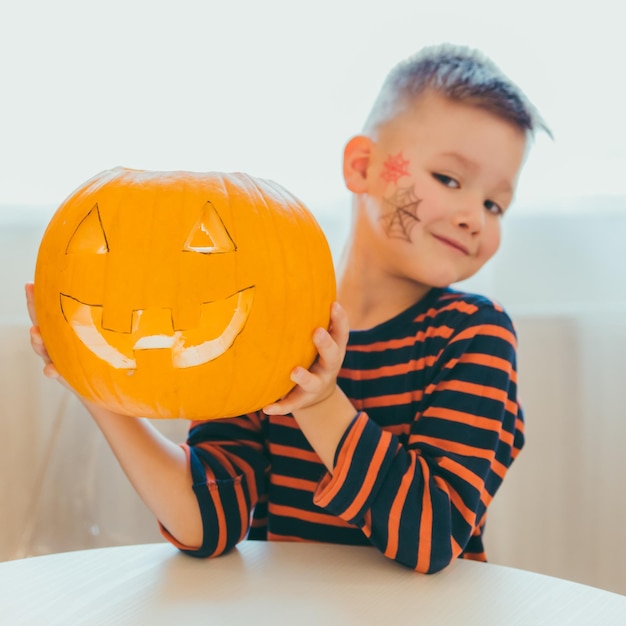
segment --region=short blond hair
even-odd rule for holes
[[[364,130],[369,132],[395,117],[408,103],[427,91],[434,91],[451,100],[468,104],[487,111],[511,123],[526,133],[533,135],[538,128],[551,136],[551,132],[537,111],[519,87],[508,78],[491,60],[478,50],[467,47],[447,44],[424,48],[414,55],[398,63],[388,74],[365,123]]]

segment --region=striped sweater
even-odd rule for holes
[[[291,416],[268,416],[260,412],[236,418],[192,423],[185,447],[204,526],[204,541],[197,551],[180,544],[162,527],[163,535],[182,550],[199,557],[219,555],[245,538],[292,541],[313,541],[376,546],[384,555],[420,572],[434,573],[459,556],[484,561],[483,536],[486,510],[523,443],[523,415],[517,398],[516,339],[511,320],[501,308],[484,297],[448,289],[433,289],[424,299],[394,318],[370,330],[351,332],[338,383],[358,411],[337,447],[332,475],[327,471]]]

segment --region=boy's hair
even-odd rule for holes
[[[414,55],[396,65],[389,73],[369,114],[364,127],[364,131],[370,131],[393,118],[407,103],[427,91],[432,90],[451,100],[468,104],[487,111],[511,123],[532,136],[536,129],[542,129],[551,137],[551,131],[521,90],[488,58],[479,51],[468,47],[443,44],[424,48]]]

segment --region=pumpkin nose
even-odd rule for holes
[[[137,324],[138,319],[138,311],[129,306],[123,301],[116,302],[112,301],[105,301],[102,306],[102,327],[103,329],[119,333],[129,334],[133,332],[133,326]]]
[[[149,307],[134,309],[121,302],[108,302],[102,308],[102,328],[108,330],[120,333],[132,333],[139,332],[143,335],[154,335],[197,328],[200,324],[201,317],[202,303],[198,303],[194,306],[183,306],[174,308]]]
[[[173,331],[184,331],[188,329],[195,329],[200,325],[201,313],[201,303],[197,303],[196,305],[191,306],[177,307],[169,311],[171,319],[171,323]]]

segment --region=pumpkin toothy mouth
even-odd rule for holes
[[[65,318],[83,344],[95,355],[117,369],[136,369],[135,351],[142,350],[170,349],[172,354],[172,364],[174,368],[188,368],[204,364],[219,357],[229,349],[246,324],[254,297],[254,287],[248,287],[223,300],[201,304],[200,324],[196,329],[175,330],[171,309],[146,309],[132,311],[131,332],[123,333],[102,328],[102,306],[83,303],[69,295],[61,294],[61,309]],[[166,332],[155,331],[166,327]]]

